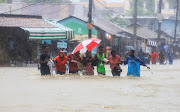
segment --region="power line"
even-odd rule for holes
[[[34,13],[34,14],[37,13],[41,12],[45,10],[54,6],[58,4],[53,4],[55,5],[50,6],[39,11]],[[71,1],[72,2],[75,0]],[[68,5],[69,5],[69,4],[68,3]]]
[[[36,14],[43,11],[56,5],[55,3],[54,5],[44,8],[41,10],[34,13],[32,14]]]
[[[39,3],[34,3],[29,5],[28,5],[24,7],[15,9],[13,10],[2,13],[3,14],[5,14],[11,12],[17,11],[31,6],[38,4]],[[40,3],[43,1],[39,2]]]
[[[55,11],[53,11],[49,13],[42,13],[45,14],[52,14],[56,12],[60,12],[59,11],[64,9],[70,5],[72,4],[68,4],[68,5],[62,8]]]
[[[115,13],[117,14],[115,15],[122,15],[117,12],[111,9],[103,4],[98,0],[96,0],[96,1],[107,9]]]

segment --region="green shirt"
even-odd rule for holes
[[[105,57],[105,56],[104,52],[101,58],[98,52],[97,54],[97,58],[100,60],[101,60],[103,61],[98,61],[97,68],[97,72],[105,75],[105,68],[103,60]]]

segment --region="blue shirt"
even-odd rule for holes
[[[135,76],[140,77],[140,65],[146,66],[145,62],[143,62],[140,58],[136,57],[132,58],[129,56],[128,57],[125,61],[124,59],[124,65],[128,64],[128,71],[127,75],[131,75]]]

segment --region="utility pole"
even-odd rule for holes
[[[92,0],[89,0],[89,6],[88,19],[88,23],[91,24],[92,22]],[[92,36],[92,29],[89,29],[88,36],[88,38],[91,38]]]
[[[135,0],[134,3],[134,16],[133,14],[134,18],[134,34],[133,38],[134,44],[134,48],[137,49],[137,0]]]
[[[160,43],[161,31],[161,27],[162,17],[161,12],[162,0],[159,0],[159,5],[158,18],[158,33],[157,44],[159,50]]]
[[[178,19],[178,15],[179,7],[179,0],[176,0],[176,5],[177,3],[176,10],[176,19],[175,24],[174,37],[174,44],[176,44],[176,38],[177,30],[177,26],[178,22],[177,24]]]

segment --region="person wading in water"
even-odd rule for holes
[[[97,53],[96,57],[95,55],[95,60],[97,60],[97,70],[98,74],[100,74],[105,75],[106,71],[105,73],[105,68],[104,63],[106,62],[102,61],[105,59],[105,53],[103,53],[103,48],[101,45],[99,48],[99,53]]]

